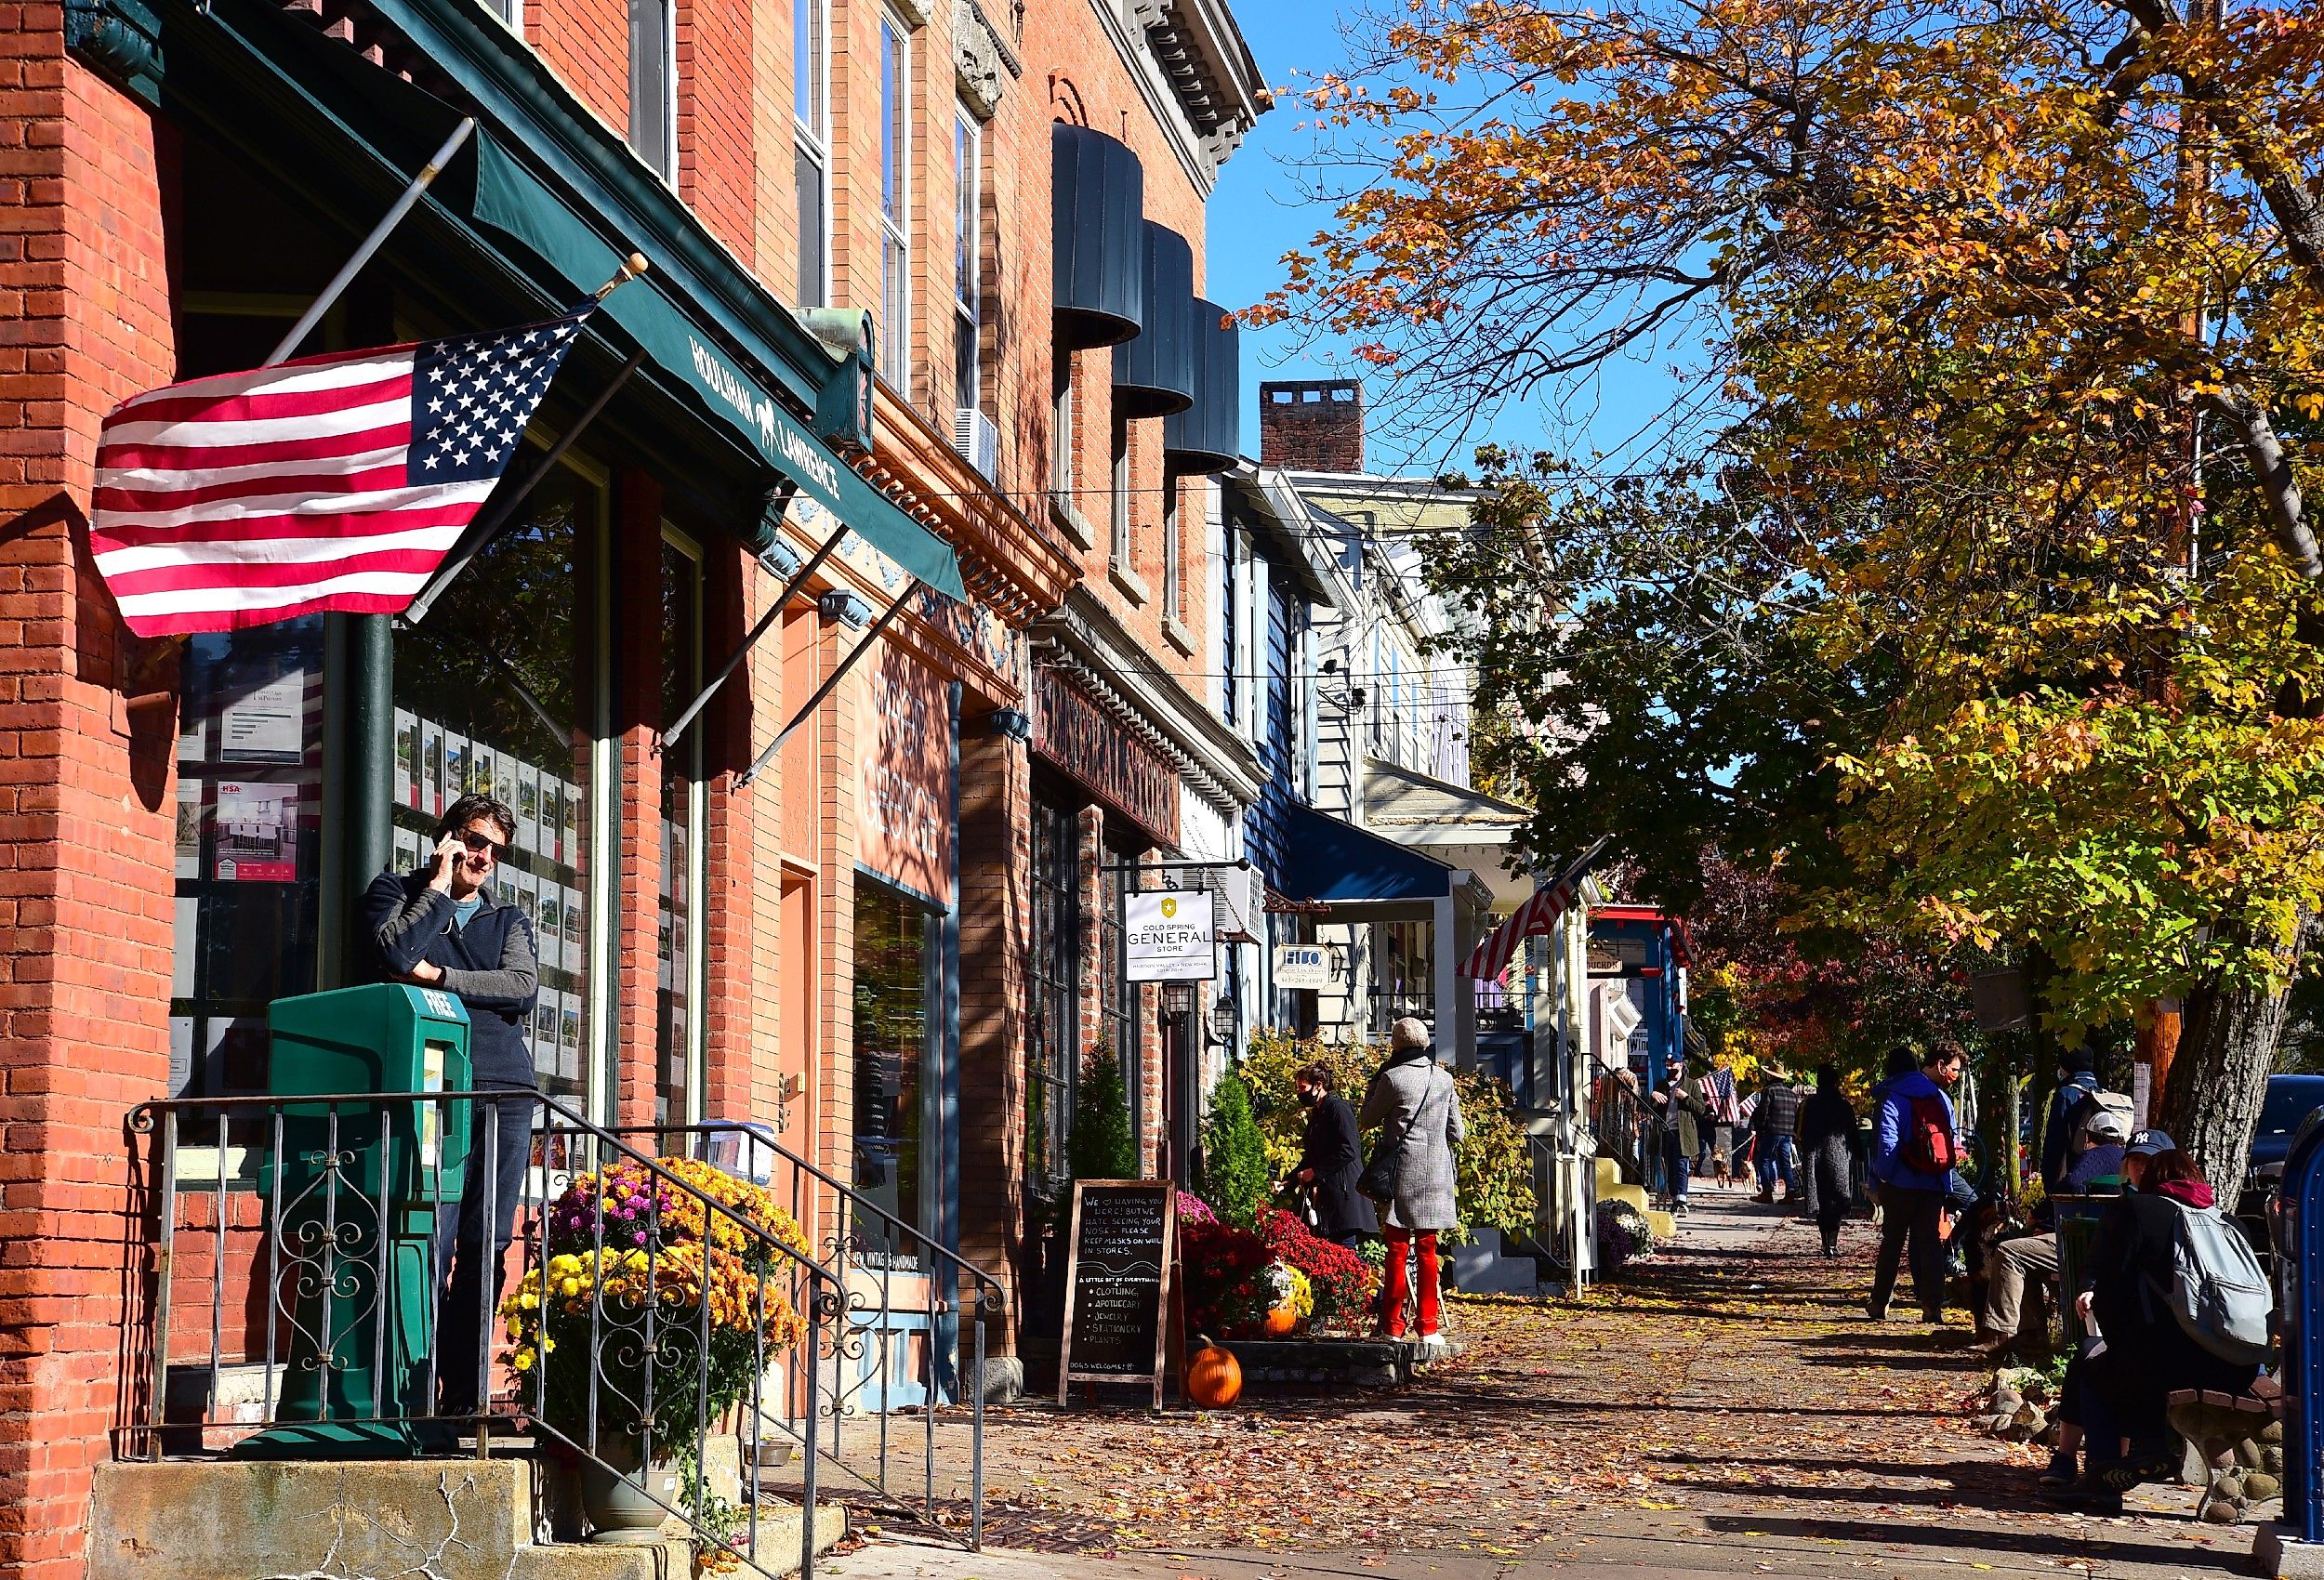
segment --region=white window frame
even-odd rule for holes
[[[818,191],[816,251],[821,276],[813,281],[799,280],[799,306],[827,306],[830,298],[831,254],[831,166],[828,121],[830,96],[829,54],[829,0],[794,0],[793,115],[795,153],[794,178],[801,156],[815,168]],[[801,39],[800,23],[804,21],[812,59],[803,72],[797,56]],[[799,88],[803,77],[810,88],[813,102],[801,105]],[[803,251],[807,239],[802,232],[799,244]]]
[[[880,132],[882,143],[882,188],[878,211],[882,250],[882,271],[878,375],[908,399],[911,387],[911,235],[914,189],[912,179],[912,29],[894,10],[884,6],[879,12],[882,33],[879,68]],[[893,47],[895,102],[890,103],[891,76],[889,52]],[[890,191],[889,179],[892,170],[895,191]],[[887,143],[893,138],[892,159]]]
[[[636,26],[635,8],[644,4],[659,7],[662,48],[659,64],[662,82],[662,112],[656,132],[660,142],[660,159],[654,151],[637,147],[634,103],[631,128],[633,151],[666,182],[674,184],[679,174],[678,113],[679,86],[676,42],[676,0],[627,0],[625,14],[630,20],[629,65],[631,90],[634,101],[637,79]]]
[[[955,217],[956,290],[953,296],[956,332],[956,397],[964,392],[972,397],[963,405],[981,409],[984,386],[981,347],[982,286],[982,195],[983,126],[965,105],[956,105],[954,152],[956,182]],[[966,366],[960,366],[957,348],[967,348]]]
[[[1076,431],[1076,415],[1074,394],[1074,367],[1070,354],[1060,354],[1052,370],[1050,489],[1061,508],[1070,513],[1077,510]]]
[[[1182,545],[1182,480],[1166,469],[1162,487],[1160,541],[1162,562],[1162,612],[1167,620],[1183,622],[1183,593],[1181,560]]]

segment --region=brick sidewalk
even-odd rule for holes
[[[2234,1572],[2250,1549],[2250,1531],[2196,1526],[2191,1489],[2153,1489],[2132,1516],[2100,1521],[2061,1514],[2029,1495],[2039,1455],[1973,1433],[1960,1409],[1979,1381],[1963,1317],[1943,1335],[1861,1315],[1872,1242],[1868,1225],[1851,1224],[1842,1262],[1816,1256],[1815,1230],[1733,1192],[1702,1191],[1676,1247],[1578,1305],[1552,1299],[1459,1301],[1452,1318],[1469,1349],[1402,1394],[1349,1400],[1256,1400],[1221,1414],[1011,1408],[988,1417],[988,1551],[973,1556],[883,1541],[828,1567],[850,1577],[1179,1576],[1518,1574],[1613,1572],[1633,1574],[2092,1574],[2148,1578]],[[961,1468],[947,1423],[939,1457],[940,1486]]]

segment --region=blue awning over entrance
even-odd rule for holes
[[[1296,901],[1348,903],[1433,900],[1453,894],[1455,872],[1451,867],[1363,829],[1301,805],[1287,808],[1284,831],[1285,855],[1277,885],[1284,896]]]

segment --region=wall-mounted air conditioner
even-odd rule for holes
[[[960,408],[956,411],[953,441],[956,451],[971,463],[988,481],[997,481],[998,429],[982,411],[975,408]]]

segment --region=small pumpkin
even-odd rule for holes
[[[1263,1323],[1263,1332],[1268,1338],[1287,1337],[1294,1330],[1299,1320],[1295,1307],[1288,1301],[1268,1310]]]
[[[1232,1351],[1204,1336],[1198,1336],[1199,1347],[1188,1361],[1186,1370],[1186,1391],[1195,1404],[1208,1410],[1232,1406],[1239,1397],[1243,1383],[1239,1363]]]

